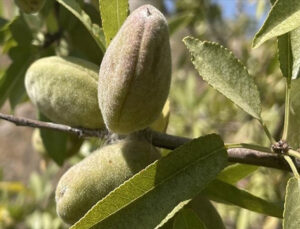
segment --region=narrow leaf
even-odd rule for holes
[[[150,165],[144,170],[134,176],[97,203],[81,220],[71,227],[73,229],[82,229],[89,228],[98,223],[97,228],[114,228],[117,224],[119,229],[123,228],[148,229],[153,228],[158,225],[177,204],[183,201],[194,197],[210,182],[214,179],[227,163],[227,153],[222,140],[218,135],[212,134],[191,141],[176,149],[166,156]]]
[[[106,45],[108,46],[111,41],[118,31],[127,17],[129,12],[129,7],[128,0],[99,0],[100,12],[101,14],[102,24],[106,40]]]
[[[174,220],[173,229],[205,229],[207,228],[199,218],[195,212],[193,210],[189,209],[183,209],[177,214]]]
[[[221,229],[225,229],[222,219],[219,214],[218,212],[209,200],[201,193],[195,198],[185,201],[182,202],[175,207],[169,215],[155,228],[165,229],[169,228],[169,225],[174,223],[173,222],[176,214],[183,209],[192,209],[207,228]]]
[[[255,48],[260,46],[261,44],[270,39],[284,34],[295,29],[300,26],[300,0],[277,0],[271,9],[268,16],[263,25],[255,36],[253,42],[253,47]]]
[[[248,73],[246,69],[237,58],[236,59],[230,51],[218,44],[205,41],[203,42],[191,37],[184,38],[184,42],[192,56],[192,61],[199,74],[213,87],[245,111],[255,118],[260,119],[261,105],[259,93],[256,85],[252,77]]]
[[[16,47],[12,49],[14,49],[18,50],[19,54],[18,58],[13,58],[13,61],[4,74],[0,79],[0,107],[2,106],[5,101],[9,96],[12,90],[17,84],[18,82],[23,81],[25,73],[28,67],[33,60],[33,56],[31,54],[29,50],[24,51],[22,48]]]
[[[255,196],[248,192],[244,190],[239,189],[234,186],[219,180],[214,180],[203,192],[208,198],[217,201],[238,206],[252,211],[275,217],[282,218],[283,214],[283,207],[279,204],[272,203],[265,200],[261,198]]]
[[[257,170],[258,166],[248,165],[244,164],[240,164],[236,163],[238,164],[234,164],[227,167],[218,175],[218,179],[230,184],[234,184],[238,182],[240,180],[244,178],[252,173]]]
[[[300,28],[297,28],[291,32],[291,38],[290,36],[291,42],[291,46],[293,57],[293,62],[292,75],[292,79],[295,79],[300,77]]]
[[[293,62],[293,57],[291,45],[291,33],[287,33],[278,37],[278,51],[280,66],[281,71],[284,77],[285,77],[289,80],[287,81],[290,82],[292,76]]]
[[[283,229],[299,229],[300,221],[300,213],[299,209],[300,203],[300,179],[294,177],[294,178],[289,179],[286,190],[285,204],[284,208],[283,223]]]
[[[79,4],[76,0],[56,0],[67,9],[83,23],[83,24],[94,39],[104,54],[105,50],[105,43],[103,30],[96,24],[92,23],[90,16],[83,10],[82,9]]]
[[[300,130],[299,125],[300,127],[300,89],[299,91],[300,85],[300,78],[291,81],[290,98],[290,105],[289,124],[287,140],[289,144],[292,148],[296,149],[300,148]]]
[[[181,210],[188,204],[193,200],[191,199],[189,199],[181,202],[169,213],[168,214],[159,224],[159,225],[156,226],[155,229],[164,229],[170,225],[171,224],[173,224],[173,220],[172,220],[177,213]]]
[[[58,165],[62,165],[66,157],[67,147],[67,134],[62,132],[55,131],[46,129],[40,129],[40,133],[43,144],[47,153]],[[45,116],[40,113],[39,116],[39,120],[48,122],[51,120],[48,120]]]
[[[230,184],[234,184],[240,180],[244,178],[253,172],[257,170],[258,166],[247,165],[243,164],[235,164],[228,166],[218,175],[218,179],[225,182]],[[190,199],[182,202],[175,207],[167,216],[156,228],[160,228],[164,229],[165,227],[163,226],[173,218],[175,214],[185,207],[189,207],[189,205],[195,205],[195,203],[194,203],[197,199],[201,199],[200,195],[194,199]],[[213,213],[213,209],[212,211],[213,206],[209,207],[209,203],[208,205],[205,201],[202,201],[202,203],[198,204],[201,209],[205,209],[202,211],[205,212],[209,214],[210,215],[215,215],[218,213],[214,214]],[[211,228],[224,228],[226,227],[221,227],[222,224],[221,217],[220,220],[215,219],[214,221],[215,225]],[[206,219],[209,219],[209,216],[205,216]],[[206,199],[204,198],[202,197],[202,199]],[[202,220],[204,221],[202,216]]]

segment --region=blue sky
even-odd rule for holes
[[[237,13],[237,4],[238,0],[213,0],[213,2],[214,2],[221,6],[223,10],[223,14],[225,17],[226,18],[234,18]],[[247,1],[245,1],[245,10],[249,15],[254,16],[255,16],[256,12],[256,5],[257,4],[253,3],[252,4]]]
[[[213,0],[211,1],[221,6],[224,17],[228,19],[234,19],[236,16],[238,12],[237,9],[237,4],[238,0]],[[244,0],[244,9],[246,13],[254,18],[256,17],[256,13],[257,3],[259,1],[253,1],[251,2],[247,0]],[[176,0],[169,0],[165,0],[165,2],[167,9],[171,12],[175,9],[174,7],[174,3]],[[260,26],[263,22],[267,15],[266,16],[266,12],[260,19],[258,22],[258,26]],[[267,0],[264,1],[268,2]],[[178,1],[180,1],[181,0],[177,0]]]

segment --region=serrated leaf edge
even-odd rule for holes
[[[70,229],[81,229],[83,228],[78,228],[78,224],[79,226],[86,215],[87,216],[89,212],[93,211],[93,209],[97,207],[98,203],[105,201],[111,195],[116,192],[121,188],[131,182],[131,180],[138,176],[148,168],[157,164],[159,160],[156,160],[156,161],[152,163],[136,174],[127,180],[119,186],[106,195],[106,196],[95,204],[80,220],[73,225]],[[165,179],[165,180],[157,184],[153,187],[147,191],[135,198],[125,205],[117,210],[113,212],[95,224],[91,225],[94,226],[99,223],[115,214],[128,206],[132,203],[140,199],[144,196],[152,191],[157,187],[164,183],[166,179]],[[192,166],[198,163],[198,162],[210,157],[223,150],[227,151],[224,145],[223,146],[223,147],[213,151],[209,154],[205,155],[202,157],[188,164],[188,167]],[[187,169],[187,167],[185,167],[181,169],[172,174],[171,178],[172,177],[176,176],[179,173]],[[219,138],[219,135],[214,134],[206,135],[207,136],[218,136]],[[170,153],[165,157],[161,158],[161,159],[169,157]],[[197,140],[195,139],[194,139],[190,141]],[[186,142],[183,146],[187,144]],[[182,147],[182,146],[178,148],[176,149],[178,149]],[[170,178],[167,179],[168,181]],[[199,192],[201,191],[200,189]]]
[[[185,41],[189,39],[197,41],[201,43],[201,45],[210,44],[219,47],[224,50],[228,52],[229,54],[234,60],[238,64],[245,70],[250,77],[249,78],[252,82],[258,94],[259,100],[258,104],[260,107],[260,112],[254,116],[254,110],[252,116],[257,119],[260,120],[262,120],[261,115],[261,99],[259,91],[257,86],[253,78],[249,73],[247,67],[236,57],[235,56],[231,50],[225,47],[218,43],[210,41],[202,41],[196,38],[189,36],[188,36],[183,39],[183,41],[186,45],[186,42]],[[247,113],[249,114],[249,113],[237,104],[235,103],[225,95],[217,89],[212,85],[210,84],[205,80],[209,85],[224,96],[237,106]],[[191,60],[193,63],[193,56],[190,51],[188,47],[186,46],[188,49],[191,56],[192,56]],[[249,106],[251,109],[252,110],[251,106]],[[240,98],[242,98],[241,96]]]

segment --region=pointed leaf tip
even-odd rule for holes
[[[215,42],[204,41],[200,41],[191,37],[186,37],[184,42],[192,57],[192,62],[200,75],[206,81],[213,87],[253,117],[260,120],[261,104],[259,92],[253,78],[249,75],[245,66],[235,57],[231,51]]]

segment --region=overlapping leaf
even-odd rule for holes
[[[290,95],[290,107],[289,124],[287,140],[289,144],[292,148],[297,149],[300,147],[300,127],[299,129],[300,123],[300,89],[299,91],[300,84],[300,80],[299,78],[295,80],[292,80],[291,84]]]
[[[258,166],[244,164],[240,164],[236,163],[227,167],[218,175],[218,179],[230,184],[234,184],[238,182],[240,180],[244,178],[252,173],[258,169]]]
[[[295,79],[300,77],[300,27],[292,31],[290,37],[291,41],[291,45],[293,60],[292,75],[292,79]]]
[[[58,165],[62,165],[65,159],[66,159],[67,145],[67,134],[63,132],[59,132],[52,130],[44,129],[40,129],[40,134],[43,145],[49,157],[53,159]],[[50,120],[40,113],[39,116],[39,120],[43,121],[50,122]]]
[[[174,221],[173,229],[207,229],[207,228],[199,218],[195,212],[193,210],[189,209],[184,209],[178,213],[175,218]]]
[[[94,39],[104,54],[105,50],[105,43],[103,30],[96,24],[92,23],[91,19],[87,13],[83,11],[78,2],[74,0],[56,0],[67,9],[83,23],[83,24]]]
[[[273,5],[265,22],[261,28],[255,36],[253,42],[253,47],[255,48],[259,46],[266,41],[272,38],[282,35],[291,31],[295,29],[300,26],[300,0],[277,0],[274,5]]]
[[[223,182],[220,180],[215,180],[202,192],[210,199],[229,204],[232,204],[252,211],[275,217],[282,218],[283,214],[283,207],[279,204],[269,202],[261,198],[255,196],[248,192],[244,190],[239,189],[236,187],[227,183]]]
[[[114,228],[117,224],[119,228],[133,228],[137,229],[141,228],[145,229],[157,226],[177,204],[183,201],[194,197],[210,182],[214,179],[227,163],[226,151],[222,139],[217,135],[213,134],[195,139],[174,150],[167,156],[151,164],[145,169],[127,181],[100,201],[79,221],[70,228],[75,229],[80,229],[89,228],[96,224],[98,228]]]
[[[288,80],[289,83],[292,77],[293,63],[293,57],[291,43],[291,32],[287,33],[278,37],[278,51],[280,66],[281,71],[284,77],[286,77]]]

